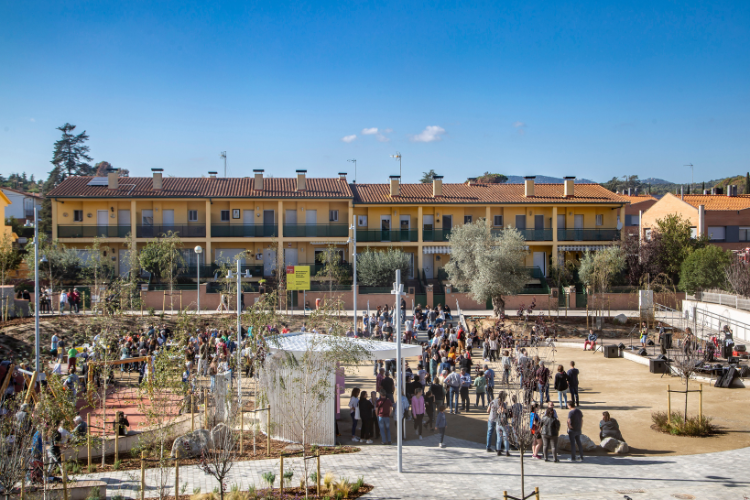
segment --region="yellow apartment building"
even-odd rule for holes
[[[194,178],[164,177],[161,169],[153,169],[153,177],[118,177],[115,172],[106,177],[69,177],[47,195],[52,199],[53,238],[82,251],[98,237],[121,275],[129,270],[128,244],[139,250],[150,240],[170,230],[179,234],[184,244],[183,256],[188,266],[208,266],[247,251],[245,265],[254,268],[253,276],[269,276],[278,264],[315,264],[317,254],[332,244],[340,249],[345,261],[350,261],[355,227],[358,253],[371,248],[399,247],[412,256],[411,278],[420,269],[425,279],[445,279],[444,267],[450,257],[449,234],[454,227],[483,219],[494,232],[516,227],[525,235],[529,249],[526,265],[536,267],[546,276],[552,262],[580,258],[582,252],[598,250],[621,238],[627,200],[596,184],[575,184],[572,176],[559,184],[535,184],[534,177],[527,177],[524,184],[444,184],[438,175],[432,183],[402,184],[396,175],[383,184],[348,184],[345,172],[334,178],[308,178],[305,170],[297,170],[297,178],[268,178],[262,170],[255,170],[252,178],[220,178],[212,171],[209,177]],[[205,250],[199,264],[192,249],[199,244]]]

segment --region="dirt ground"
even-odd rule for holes
[[[608,411],[618,422],[623,435],[635,456],[658,455],[682,455],[730,450],[750,446],[750,415],[746,410],[750,395],[747,389],[722,389],[703,384],[703,414],[713,418],[713,422],[721,428],[723,434],[705,438],[678,437],[651,430],[651,412],[667,410],[667,385],[676,391],[685,387],[678,378],[649,373],[648,367],[620,358],[604,358],[601,352],[585,352],[577,348],[559,347],[554,354],[554,364],[563,364],[567,369],[570,361],[574,359],[580,371],[580,391],[581,409],[584,414],[584,433],[598,444],[598,427],[602,411]],[[448,416],[447,435],[485,444],[487,415],[484,408],[474,408],[474,394],[472,389],[470,396],[472,405],[469,413]],[[370,391],[374,390],[375,380],[372,364],[358,367],[347,367],[346,392],[341,401],[343,411],[339,426],[342,444],[349,444],[351,424],[346,412],[351,388],[356,387]],[[684,410],[684,395],[672,394],[672,411]],[[688,413],[698,414],[698,393],[690,393]],[[409,421],[407,425],[407,439],[417,438]],[[549,394],[559,413],[557,394],[552,388]],[[410,360],[410,366],[416,367],[417,359]],[[498,373],[497,367],[489,364]]]

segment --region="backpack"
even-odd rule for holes
[[[552,435],[554,436],[558,436],[560,431],[561,424],[559,419],[556,419],[552,422],[551,427]]]

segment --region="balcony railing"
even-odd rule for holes
[[[347,224],[284,224],[283,229],[283,233],[284,237],[347,237],[349,233],[349,229]]]
[[[182,238],[201,237],[206,238],[206,229],[204,224],[197,225],[139,225],[136,229],[136,236],[139,238],[157,238],[165,236],[167,233],[171,232]]]
[[[449,229],[433,229],[429,230],[427,229],[423,229],[423,241],[428,242],[439,242],[448,241],[448,237],[452,231]]]
[[[215,224],[211,226],[211,233],[212,237],[278,237],[278,225],[274,224],[253,225],[231,224]]]
[[[621,236],[621,230],[614,228],[601,228],[597,229],[558,229],[558,241],[606,241],[619,240]]]
[[[127,236],[131,231],[131,225],[125,225],[119,226],[115,225],[58,225],[58,238],[92,238],[96,237],[123,238]]]
[[[516,228],[517,231],[519,231],[526,241],[552,241],[553,233],[553,229],[520,229]],[[491,229],[492,234],[499,234],[504,229]]]
[[[417,231],[416,229],[403,230],[357,230],[357,242],[416,242],[418,238]]]

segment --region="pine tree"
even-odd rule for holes
[[[90,148],[85,143],[89,138],[85,131],[77,135],[72,133],[77,126],[67,123],[57,129],[62,131],[62,138],[55,142],[52,163],[59,172],[61,176],[61,182],[65,177],[75,175],[93,175],[94,168],[88,163],[93,159],[88,155]]]
[[[691,185],[689,185],[687,186],[687,190],[686,194],[690,195],[688,194],[690,194]]]
[[[702,192],[705,192],[705,181],[703,181],[702,184]]]
[[[750,194],[750,172],[748,172],[746,173],[745,182],[745,194]]]

